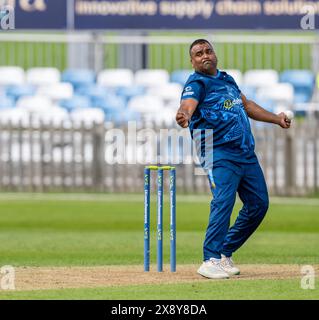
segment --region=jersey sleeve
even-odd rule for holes
[[[181,96],[181,100],[192,99],[193,99],[199,102],[202,100],[205,93],[205,91],[204,87],[202,83],[198,81],[196,81],[186,84],[184,88]]]

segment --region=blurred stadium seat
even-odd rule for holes
[[[294,99],[294,89],[292,85],[288,83],[279,83],[275,85],[266,86],[262,87],[257,90],[257,96],[259,99],[266,100],[271,100],[277,104],[285,104],[290,107],[293,103]]]
[[[175,118],[175,113],[179,105],[183,85],[193,70],[174,70],[170,75],[165,69],[144,69],[138,70],[134,73],[129,69],[105,69],[96,75],[93,70],[85,69],[67,69],[61,74],[56,68],[31,68],[25,73],[23,69],[18,67],[0,67],[0,84],[2,100],[0,104],[0,109],[11,108],[15,106],[26,109],[30,113],[42,113],[44,109],[61,108],[56,110],[58,114],[57,118],[65,118],[65,113],[79,112],[78,119],[83,115],[79,110],[93,108],[92,117],[101,118],[95,110],[99,109],[103,114],[104,120],[110,120],[117,124],[132,120],[138,120],[142,118],[171,125]],[[254,100],[263,107],[274,112],[284,104],[289,108],[293,108],[292,103],[309,102],[315,87],[315,75],[307,70],[286,70],[279,75],[276,70],[249,70],[243,75],[239,69],[226,69],[225,71],[233,76],[244,95],[249,99]],[[305,114],[307,110],[300,109],[298,114]],[[299,108],[306,108],[306,104],[299,104]],[[22,116],[19,110],[18,118]]]
[[[69,116],[67,111],[64,109],[56,105],[52,105],[49,109],[38,110],[34,113],[32,113],[32,118],[33,122],[39,123],[41,122],[44,124],[51,124],[55,126],[61,126],[61,125],[65,120],[69,120]]]
[[[176,83],[168,83],[162,85],[150,87],[147,91],[147,95],[151,95],[159,97],[163,99],[164,103],[167,103],[171,101],[171,100],[175,100],[180,99],[182,90],[182,86],[180,84]]]
[[[166,108],[170,109],[174,111],[176,114],[176,112],[180,105],[180,97],[179,99],[173,100],[171,100],[165,104]],[[175,116],[174,117],[175,119]]]
[[[250,70],[245,72],[243,79],[245,85],[257,87],[261,87],[278,83],[279,79],[278,71],[269,69],[265,70],[260,70],[256,69],[254,70]]]
[[[44,86],[40,86],[38,90],[37,91],[37,95],[40,95],[45,96],[49,98],[53,101],[57,101],[63,99],[68,99],[72,98],[73,94],[73,88],[71,84],[66,82],[59,82],[61,83],[52,84]]]
[[[111,110],[109,110],[106,112],[105,113],[105,120],[113,122],[115,125],[119,125],[127,123],[129,121],[140,121],[141,119],[140,113],[136,112],[132,110],[127,109],[123,109],[121,110],[117,110],[116,112]]]
[[[128,109],[132,111],[140,113],[142,119],[149,121],[153,121],[157,124],[160,125],[164,124],[168,126],[172,125],[175,120],[175,115],[176,111],[169,107],[165,107],[164,100],[157,96],[146,95],[142,96],[138,96],[131,99],[128,104]],[[177,104],[176,108],[179,106]]]
[[[290,83],[294,87],[295,93],[294,102],[299,103],[310,102],[312,97],[315,86],[315,75],[311,71],[307,70],[286,70],[280,74],[280,81]]]
[[[15,101],[11,98],[7,96],[1,96],[0,94],[0,109],[13,108],[15,105]]]
[[[13,109],[17,112],[11,112],[9,115],[13,117],[16,116],[18,120],[28,124],[32,115],[32,123],[37,124],[41,122],[46,124],[61,125],[61,122],[68,119],[68,114],[66,110],[58,106],[53,104],[49,98],[41,96],[26,96],[19,99],[16,104],[17,108]]]
[[[61,75],[59,70],[55,68],[31,68],[26,71],[26,82],[29,84],[37,86],[41,86],[46,85],[59,83],[61,78]]]
[[[39,96],[34,95],[36,96],[27,96],[19,98],[16,104],[16,107],[24,109],[28,111],[33,112],[41,111],[50,109],[53,105],[52,101],[47,97]]]
[[[239,87],[240,86],[243,84],[243,76],[241,71],[237,69],[225,69],[227,70],[223,70],[233,77],[233,78]]]
[[[118,96],[123,97],[128,103],[128,100],[136,96],[143,95],[144,95],[146,90],[145,88],[146,87],[133,85],[134,86],[124,87],[118,87],[115,92]]]
[[[81,96],[75,95],[72,98],[68,99],[64,99],[59,101],[59,105],[65,109],[69,112],[73,111],[75,109],[86,108],[90,108],[91,106],[91,102],[89,98],[85,96]]]
[[[35,94],[36,90],[34,86],[25,84],[23,86],[23,84],[21,85],[11,85],[6,88],[6,95],[10,97],[16,101],[21,97],[26,96],[31,96]]]
[[[92,100],[96,98],[102,98],[106,96],[107,95],[107,91],[105,88],[105,87],[94,85],[96,84],[90,84],[92,85],[78,87],[75,91],[76,94],[86,96],[88,97]]]
[[[184,85],[189,77],[194,71],[190,69],[183,69],[181,70],[177,70],[173,71],[170,77],[170,81],[176,83],[180,84],[180,85],[184,86]]]
[[[20,67],[13,66],[9,66],[7,67],[0,67],[0,86],[15,85],[20,85],[24,84],[25,80],[25,74],[24,70]]]
[[[138,96],[131,99],[128,104],[128,109],[145,114],[150,113],[157,113],[162,111],[164,107],[164,104],[162,99],[156,96],[146,95],[142,95],[144,96]]]
[[[161,69],[142,69],[144,70],[140,70],[136,71],[134,80],[136,85],[138,85],[148,87],[163,85],[168,83],[170,78],[169,75],[168,71]]]
[[[97,84],[101,86],[112,87],[129,87],[133,85],[134,83],[134,76],[133,72],[129,69],[109,69],[101,71],[98,75],[97,80]]]
[[[94,84],[96,76],[94,71],[87,69],[66,69],[62,74],[62,81],[71,83],[74,88],[75,89],[76,89],[82,86],[85,86]]]
[[[94,107],[100,108],[105,112],[118,112],[124,109],[125,109],[126,105],[124,98],[117,96],[113,94],[108,94],[102,97],[97,97],[92,100],[91,100],[93,108]]]

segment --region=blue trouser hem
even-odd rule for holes
[[[221,251],[221,255],[222,254],[227,257],[231,257],[232,256],[232,252]]]
[[[219,259],[221,259],[221,255],[213,254],[209,255],[211,256],[204,257],[204,260],[202,261],[206,261],[212,258]]]

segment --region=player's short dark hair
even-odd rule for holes
[[[189,54],[191,57],[191,51],[194,46],[198,44],[202,44],[206,43],[210,45],[212,48],[212,45],[208,40],[204,39],[198,39],[194,41],[193,42],[190,46],[189,50]]]

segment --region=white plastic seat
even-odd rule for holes
[[[241,71],[237,69],[225,69],[227,70],[223,70],[228,74],[233,77],[237,85],[240,86],[243,84],[243,76]]]
[[[16,107],[24,109],[30,112],[36,112],[49,109],[53,106],[52,102],[49,98],[42,96],[26,96],[19,98],[16,104]]]
[[[104,113],[101,109],[97,108],[80,108],[82,109],[77,109],[71,112],[70,114],[70,118],[77,126],[81,126],[83,124],[86,126],[91,126],[95,123],[103,123],[105,119],[105,117]]]
[[[172,100],[176,100],[180,99],[181,95],[183,89],[181,85],[177,83],[168,83],[163,85],[150,87],[147,91],[147,94],[150,95],[156,96],[161,98],[165,101],[163,102],[168,102]]]
[[[165,103],[165,107],[174,111],[175,111],[175,114],[180,106],[181,101],[180,98],[178,99],[170,100],[166,105]]]
[[[72,98],[73,94],[73,86],[69,83],[65,82],[61,82],[61,83],[52,84],[39,87],[38,92],[37,90],[37,95],[45,96],[55,101],[57,100],[68,99]]]
[[[160,98],[156,96],[146,95],[142,95],[144,96],[137,96],[131,99],[128,103],[128,108],[133,111],[146,114],[149,113],[149,114],[154,113],[158,113],[162,111],[164,107],[163,100]]]
[[[103,70],[98,74],[97,81],[98,85],[112,87],[126,87],[133,86],[134,82],[134,76],[133,72],[129,69],[105,69],[107,70]]]
[[[172,124],[175,118],[176,111],[170,108],[166,107],[163,101],[160,97],[148,95],[143,96],[138,96],[131,99],[128,104],[128,109],[129,109],[140,114],[143,120],[153,122],[159,125],[164,124],[168,126]]]
[[[257,92],[257,96],[259,99],[263,99],[265,100],[269,99],[275,102],[275,103],[286,104],[292,104],[294,99],[294,90],[292,85],[288,83],[277,83],[279,84],[269,86],[265,86],[258,89]]]
[[[184,86],[186,82],[189,77],[194,71],[195,70],[189,69],[180,69],[172,72],[170,77],[170,81],[174,83],[178,83],[183,86]]]
[[[8,67],[0,67],[0,86],[13,85],[20,85],[25,83],[25,74],[24,70],[20,67],[10,66],[6,66]]]
[[[38,112],[32,112],[32,119],[33,123],[41,124],[51,124],[55,126],[64,126],[64,122],[69,119],[69,115],[67,111],[61,107],[56,105],[52,105],[51,107],[46,109],[36,111]]]
[[[244,75],[244,84],[248,86],[261,87],[268,86],[276,84],[279,80],[279,76],[277,71],[275,70],[270,69],[266,70],[261,70],[255,69],[257,70],[251,70],[247,71]]]
[[[41,123],[46,124],[52,124],[56,126],[61,125],[64,120],[68,120],[69,116],[67,111],[63,108],[57,105],[54,105],[50,99],[46,97],[42,96],[26,96],[19,99],[16,104],[17,108],[15,109],[20,109],[25,111],[29,114],[28,118],[32,117],[32,124],[37,125]]]
[[[162,69],[144,69],[142,70],[138,70],[135,74],[135,84],[147,87],[158,86],[166,84],[169,82],[169,74],[166,70]]]
[[[60,82],[61,75],[59,70],[55,68],[30,68],[26,73],[26,79],[27,83],[37,86],[53,84]]]
[[[60,126],[63,122],[63,121],[68,120],[68,115],[67,111],[60,107],[52,105],[49,107],[43,108],[43,104],[38,108],[32,107],[24,105],[24,107],[19,107],[12,109],[4,109],[0,111],[1,123],[10,123],[14,125],[18,125],[29,126],[30,124],[39,126],[41,124],[52,124],[56,126]]]

